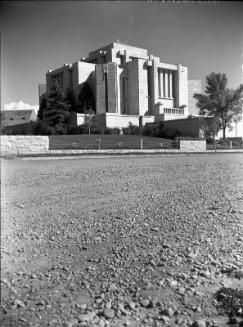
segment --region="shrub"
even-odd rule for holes
[[[171,146],[174,148],[179,148],[179,140],[174,140],[171,142]]]
[[[110,128],[106,127],[104,130],[104,134],[116,135],[120,135],[121,133],[120,129],[118,128]]]
[[[170,139],[174,139],[179,135],[181,134],[177,131],[178,130],[167,128],[162,128],[164,129],[159,129],[157,135],[157,137],[165,138]]]
[[[72,135],[87,134],[88,134],[88,126],[85,124],[81,124],[83,125],[79,125],[71,128],[68,132],[68,134]]]
[[[90,130],[91,134],[103,134],[104,132],[104,128],[97,122],[93,122],[91,125],[91,126]]]
[[[144,128],[143,129],[143,134],[144,136],[148,136],[155,137],[157,134],[157,127],[155,127],[155,125],[150,124],[146,124]]]
[[[174,139],[179,136],[182,134],[177,130],[172,128],[168,128],[164,127],[164,126],[163,122],[160,122],[158,127],[157,134],[156,136],[158,137],[170,139]]]
[[[34,135],[55,135],[56,133],[56,132],[55,128],[50,126],[46,123],[42,121],[38,121],[34,129]]]
[[[141,134],[141,130],[140,127],[137,126],[132,124],[130,121],[128,127],[122,128],[123,134],[124,135],[139,135]]]
[[[73,135],[85,134],[89,134],[89,128],[87,124],[83,124],[75,127],[73,127],[68,130],[68,134]],[[104,132],[104,128],[97,122],[93,122],[91,125],[90,129],[90,133],[93,134],[103,134]]]
[[[1,128],[1,134],[4,135],[33,135],[35,134],[34,131],[36,127],[37,123],[38,122],[32,122],[32,121],[27,123],[16,125],[15,125],[4,127]]]
[[[206,138],[206,143],[209,144],[214,144],[214,138],[209,137],[211,138]]]
[[[226,140],[221,139],[217,142],[221,145],[226,146],[230,145],[228,144],[230,143]]]
[[[57,125],[56,125],[54,129],[55,129],[55,134],[60,135],[66,135],[67,133],[68,128],[67,125],[59,124]]]
[[[179,130],[164,127],[163,121],[158,123],[152,123],[146,124],[143,130],[143,135],[146,136],[150,136],[163,138],[170,139],[174,139],[182,134],[178,131]]]

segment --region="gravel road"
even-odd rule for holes
[[[236,326],[242,326],[243,314],[242,225],[243,203],[243,154],[203,154],[199,155],[184,155],[112,158],[85,158],[66,160],[2,160],[2,197],[1,248],[1,294],[0,325],[17,327],[54,326],[58,327],[93,326],[129,326],[133,327],[144,326],[190,326],[197,327],[224,326],[229,322]]]

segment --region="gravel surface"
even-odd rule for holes
[[[192,155],[110,158],[99,158],[72,160],[2,160],[2,242],[1,261],[2,265],[1,284],[2,305],[0,311],[0,326],[64,326],[68,327],[83,326],[133,326],[192,326],[196,327],[223,326],[229,322],[236,326],[242,325],[243,297],[242,243],[243,185],[243,155],[239,154]]]

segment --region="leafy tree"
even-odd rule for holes
[[[217,117],[200,117],[200,129],[202,130],[203,134],[202,136],[208,140],[210,139],[215,140],[215,136],[216,136],[220,128],[220,119]]]
[[[94,111],[95,113],[95,97],[92,89],[89,83],[88,82],[84,82],[81,90],[79,95],[79,99],[82,109],[82,110],[85,114],[86,111]]]
[[[218,73],[218,74],[213,72],[206,77],[206,87],[205,94],[194,94],[194,98],[196,98],[198,102],[197,104],[200,109],[200,114],[207,116],[211,116],[216,118],[220,120],[221,127],[223,130],[223,139],[225,139],[226,128],[231,126],[231,123],[240,119],[242,112],[242,106],[243,84],[242,84],[235,90],[227,88],[227,78],[225,74]]]
[[[88,126],[88,134],[92,133],[91,132],[91,128],[92,120],[93,120],[95,116],[95,112],[94,111],[90,109],[91,110],[87,110],[85,113],[85,122]]]
[[[66,134],[67,130],[68,120],[70,113],[71,105],[69,100],[67,100],[65,95],[60,88],[56,82],[54,82],[50,92],[48,96],[42,102],[38,114],[39,119],[50,127],[54,128],[57,134]]]

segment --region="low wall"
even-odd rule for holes
[[[47,154],[49,151],[49,137],[47,136],[31,136],[17,135],[15,136],[1,135],[1,155],[4,156],[8,155],[41,154]]]
[[[49,156],[52,155],[64,155],[99,154],[110,154],[145,153],[149,154],[161,153],[159,154],[168,153],[196,153],[198,152],[211,153],[218,152],[216,153],[239,152],[243,152],[243,149],[221,150],[206,150],[206,140],[180,140],[180,149],[147,149],[143,150],[135,149],[123,150],[119,149],[115,150],[55,150],[49,150],[49,136],[10,136],[4,135],[0,138],[1,140],[1,156],[16,155],[28,155],[26,156],[45,155]]]
[[[123,115],[108,113],[106,113],[106,126],[108,127],[115,128],[113,127],[123,128],[128,127],[128,126],[130,122],[134,125],[139,126],[139,116],[137,115]],[[142,123],[143,125],[149,122],[154,122],[154,116],[142,116]]]
[[[125,115],[113,114],[107,113],[106,116],[106,126],[110,128],[115,128],[113,127],[121,128],[128,127],[130,121],[133,125],[139,126],[139,116],[131,115]]]
[[[94,119],[102,125],[102,126],[110,128],[119,128],[121,129],[127,127],[130,121],[133,125],[139,126],[139,122],[140,118],[138,115],[123,115],[112,113],[105,113],[101,114],[97,114]],[[154,116],[142,116],[142,123],[143,127],[146,123],[150,123],[154,122]],[[85,123],[85,114],[77,114],[77,125],[80,125]]]
[[[205,152],[206,150],[206,140],[180,140],[180,151],[183,152]]]

